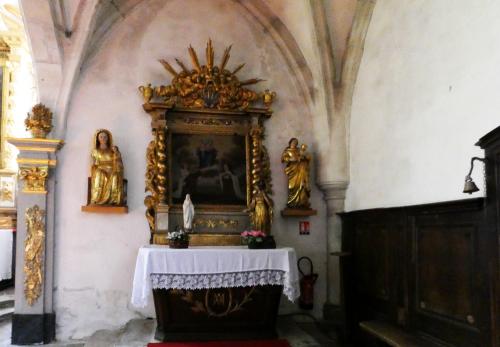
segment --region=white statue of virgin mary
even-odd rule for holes
[[[186,196],[183,205],[183,213],[184,229],[187,231],[191,231],[193,227],[193,221],[195,213],[193,204],[190,197],[190,194],[186,194]]]

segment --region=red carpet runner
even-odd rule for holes
[[[279,339],[281,340],[265,340],[243,341],[220,341],[204,342],[176,342],[154,343],[149,343],[147,347],[290,347],[289,343],[285,340]]]

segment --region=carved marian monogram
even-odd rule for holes
[[[173,77],[170,85],[154,87],[150,84],[138,87],[147,105],[154,98],[162,98],[166,104],[179,107],[190,108],[201,108],[233,109],[245,110],[253,103],[259,100],[269,109],[277,93],[268,90],[258,93],[247,88],[245,86],[256,84],[264,80],[256,78],[240,81],[236,75],[246,64],[241,64],[231,71],[226,68],[230,55],[231,46],[227,47],[218,66],[214,64],[214,50],[210,39],[206,47],[206,65],[201,65],[196,52],[191,45],[188,50],[194,68],[190,69],[180,60],[174,59],[181,69],[178,73],[165,59],[159,61]]]
[[[29,167],[27,168],[21,168],[19,175],[20,179],[24,180],[24,185],[23,192],[28,193],[37,193],[46,194],[46,180],[48,176],[48,167]]]
[[[256,289],[256,287],[250,287],[239,300],[237,299],[233,292],[233,288],[223,288],[207,289],[205,293],[204,297],[197,297],[193,291],[189,290],[174,290],[174,292],[180,295],[181,299],[191,305],[191,312],[203,314],[212,317],[225,317],[235,312],[242,310],[244,305],[251,301],[252,295]]]
[[[24,273],[25,277],[24,286],[24,292],[27,303],[31,306],[37,301],[40,295],[43,281],[43,260],[45,237],[45,211],[41,209],[36,205],[31,208],[28,208],[25,213],[27,232],[26,238],[24,242]]]

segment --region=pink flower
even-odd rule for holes
[[[242,237],[246,237],[250,236],[250,232],[246,231],[242,232],[241,235]]]
[[[253,230],[249,232],[249,235],[253,237],[265,237],[265,234],[261,231],[260,231]]]

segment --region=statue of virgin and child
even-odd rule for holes
[[[281,161],[286,164],[285,173],[288,179],[288,189],[287,208],[293,208],[310,209],[310,194],[311,190],[309,176],[311,156],[307,151],[307,145],[303,144],[299,147],[299,143],[297,138],[293,138],[289,140],[289,146],[283,151]]]

